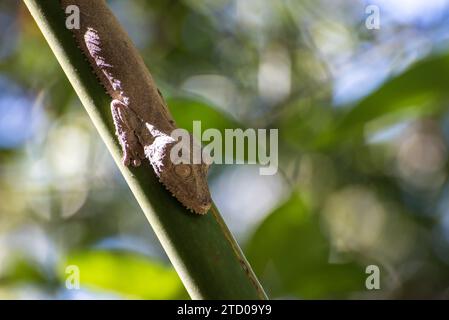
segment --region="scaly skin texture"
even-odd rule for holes
[[[142,59],[129,38],[103,0],[60,0],[63,11],[70,5],[77,5],[80,11],[80,29],[71,29],[79,47],[85,55],[98,79],[111,97],[111,111],[116,129],[116,133],[123,151],[123,161],[124,165],[140,166],[142,159],[148,159],[162,184],[186,207],[199,214],[206,214],[211,206],[211,198],[207,182],[207,164],[174,164],[170,158],[170,151],[177,142],[171,136],[171,132],[176,129],[176,125],[169,112],[163,99]],[[192,148],[196,148],[192,142]]]

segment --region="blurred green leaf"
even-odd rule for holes
[[[377,119],[388,116],[397,115],[394,119],[397,122],[423,115],[434,114],[444,109],[444,102],[448,100],[449,96],[448,84],[449,82],[449,55],[443,55],[429,58],[419,62],[412,66],[402,74],[389,80],[385,83],[377,90],[362,100],[354,107],[340,117],[331,128],[325,131],[317,137],[316,142],[317,146],[328,145],[332,145],[337,142],[343,142],[347,139],[359,138],[363,138],[364,131],[363,130],[366,124]]]
[[[17,255],[12,262],[11,260],[5,270],[2,270],[2,274],[0,276],[0,287],[9,284],[25,283],[44,284],[50,284],[52,280],[48,278],[48,275],[38,263],[28,260],[24,258],[19,255]]]
[[[340,126],[347,128],[356,127],[388,113],[400,111],[402,109],[427,107],[429,103],[449,96],[448,86],[449,80],[449,56],[445,55],[431,58],[421,61],[411,67],[402,74],[388,81],[378,90],[364,99],[345,116]]]
[[[178,126],[191,132],[193,132],[193,121],[201,121],[201,134],[208,129],[218,130],[221,134],[221,138],[226,136],[225,129],[238,129],[246,130],[245,126],[242,125],[223,112],[218,110],[216,107],[199,98],[187,97],[180,98],[168,98],[167,101],[171,112],[176,121]],[[224,138],[222,140],[222,150],[226,157],[231,158],[231,153],[225,147],[226,143]],[[237,157],[236,148],[236,144],[234,143],[232,154],[232,158],[236,161]],[[248,147],[244,153],[243,158],[238,160],[248,161]],[[213,141],[203,141],[203,145],[206,145]]]
[[[168,97],[167,101],[170,111],[175,119],[178,126],[187,130],[191,131],[193,121],[201,121],[202,127],[202,131],[211,128],[220,130],[222,132],[228,128],[236,128],[240,126],[229,116],[220,111],[215,107],[205,101],[198,98],[188,97]]]
[[[178,299],[187,297],[185,290],[177,274],[173,268],[151,261],[149,258],[130,253],[114,251],[99,251],[95,250],[76,253],[68,257],[66,263],[60,266],[60,276],[63,284],[68,276],[65,272],[66,265],[74,265],[78,267],[80,271],[80,286],[85,287],[107,290],[118,293],[129,298],[156,299]]]
[[[343,264],[329,264],[329,257],[330,252],[329,245],[320,228],[318,216],[310,212],[301,199],[299,195],[293,194],[289,200],[267,217],[259,227],[248,244],[246,253],[261,281],[271,297],[326,298],[344,298],[354,291],[364,288],[365,274],[361,267],[351,263]]]

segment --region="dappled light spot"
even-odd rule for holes
[[[260,176],[257,166],[239,166],[234,168],[229,168],[226,175],[219,176],[217,180],[212,181],[211,186],[211,191],[214,196],[214,200],[229,224],[231,229],[235,234],[240,235],[244,234],[260,221],[277,205],[289,195],[285,193],[286,187],[285,183],[279,174],[271,176]]]
[[[426,122],[418,123],[407,130],[401,140],[397,152],[397,168],[399,176],[407,183],[415,187],[426,189],[434,189],[439,187],[444,183],[446,176],[444,168],[447,162],[448,152],[447,147],[438,132],[434,122]]]
[[[260,63],[258,74],[258,83],[259,93],[263,100],[264,100],[270,104],[275,104],[280,102],[288,97],[291,91],[291,62],[288,53],[288,51],[281,47],[274,47],[261,54]]]
[[[332,195],[326,203],[323,215],[325,222],[333,243],[338,250],[347,251],[351,252],[369,250],[375,247],[379,243],[386,218],[386,214],[384,206],[374,194],[368,190],[362,187],[349,187]]]

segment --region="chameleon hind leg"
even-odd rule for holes
[[[123,164],[126,166],[132,165],[136,167],[140,166],[141,160],[145,158],[144,150],[135,130],[142,125],[140,120],[130,108],[119,100],[113,100],[111,103],[111,111],[116,130],[116,134],[119,140],[123,153]]]

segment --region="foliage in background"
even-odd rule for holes
[[[420,1],[407,1],[409,9],[415,6],[415,10],[394,11],[388,1],[374,1],[382,6],[381,30],[365,30],[365,1],[288,1],[238,0],[202,1],[133,0],[109,2],[135,41],[166,97],[179,125],[191,130],[191,120],[202,120],[203,128],[278,128],[280,136],[280,173],[273,177],[262,177],[250,166],[213,166],[210,177],[213,197],[231,228],[237,233],[249,259],[269,295],[275,298],[411,298],[448,297],[449,281],[448,141],[449,137],[448,96],[449,70],[448,1],[440,1],[442,7]],[[115,167],[31,17],[20,2],[9,0],[0,3],[0,42],[0,248],[0,297],[57,297],[178,298],[186,295],[145,219]],[[65,290],[64,266],[69,263],[80,266],[82,291]],[[365,267],[373,263],[381,267],[381,291],[365,290]],[[139,277],[150,279],[154,286],[142,288]]]

